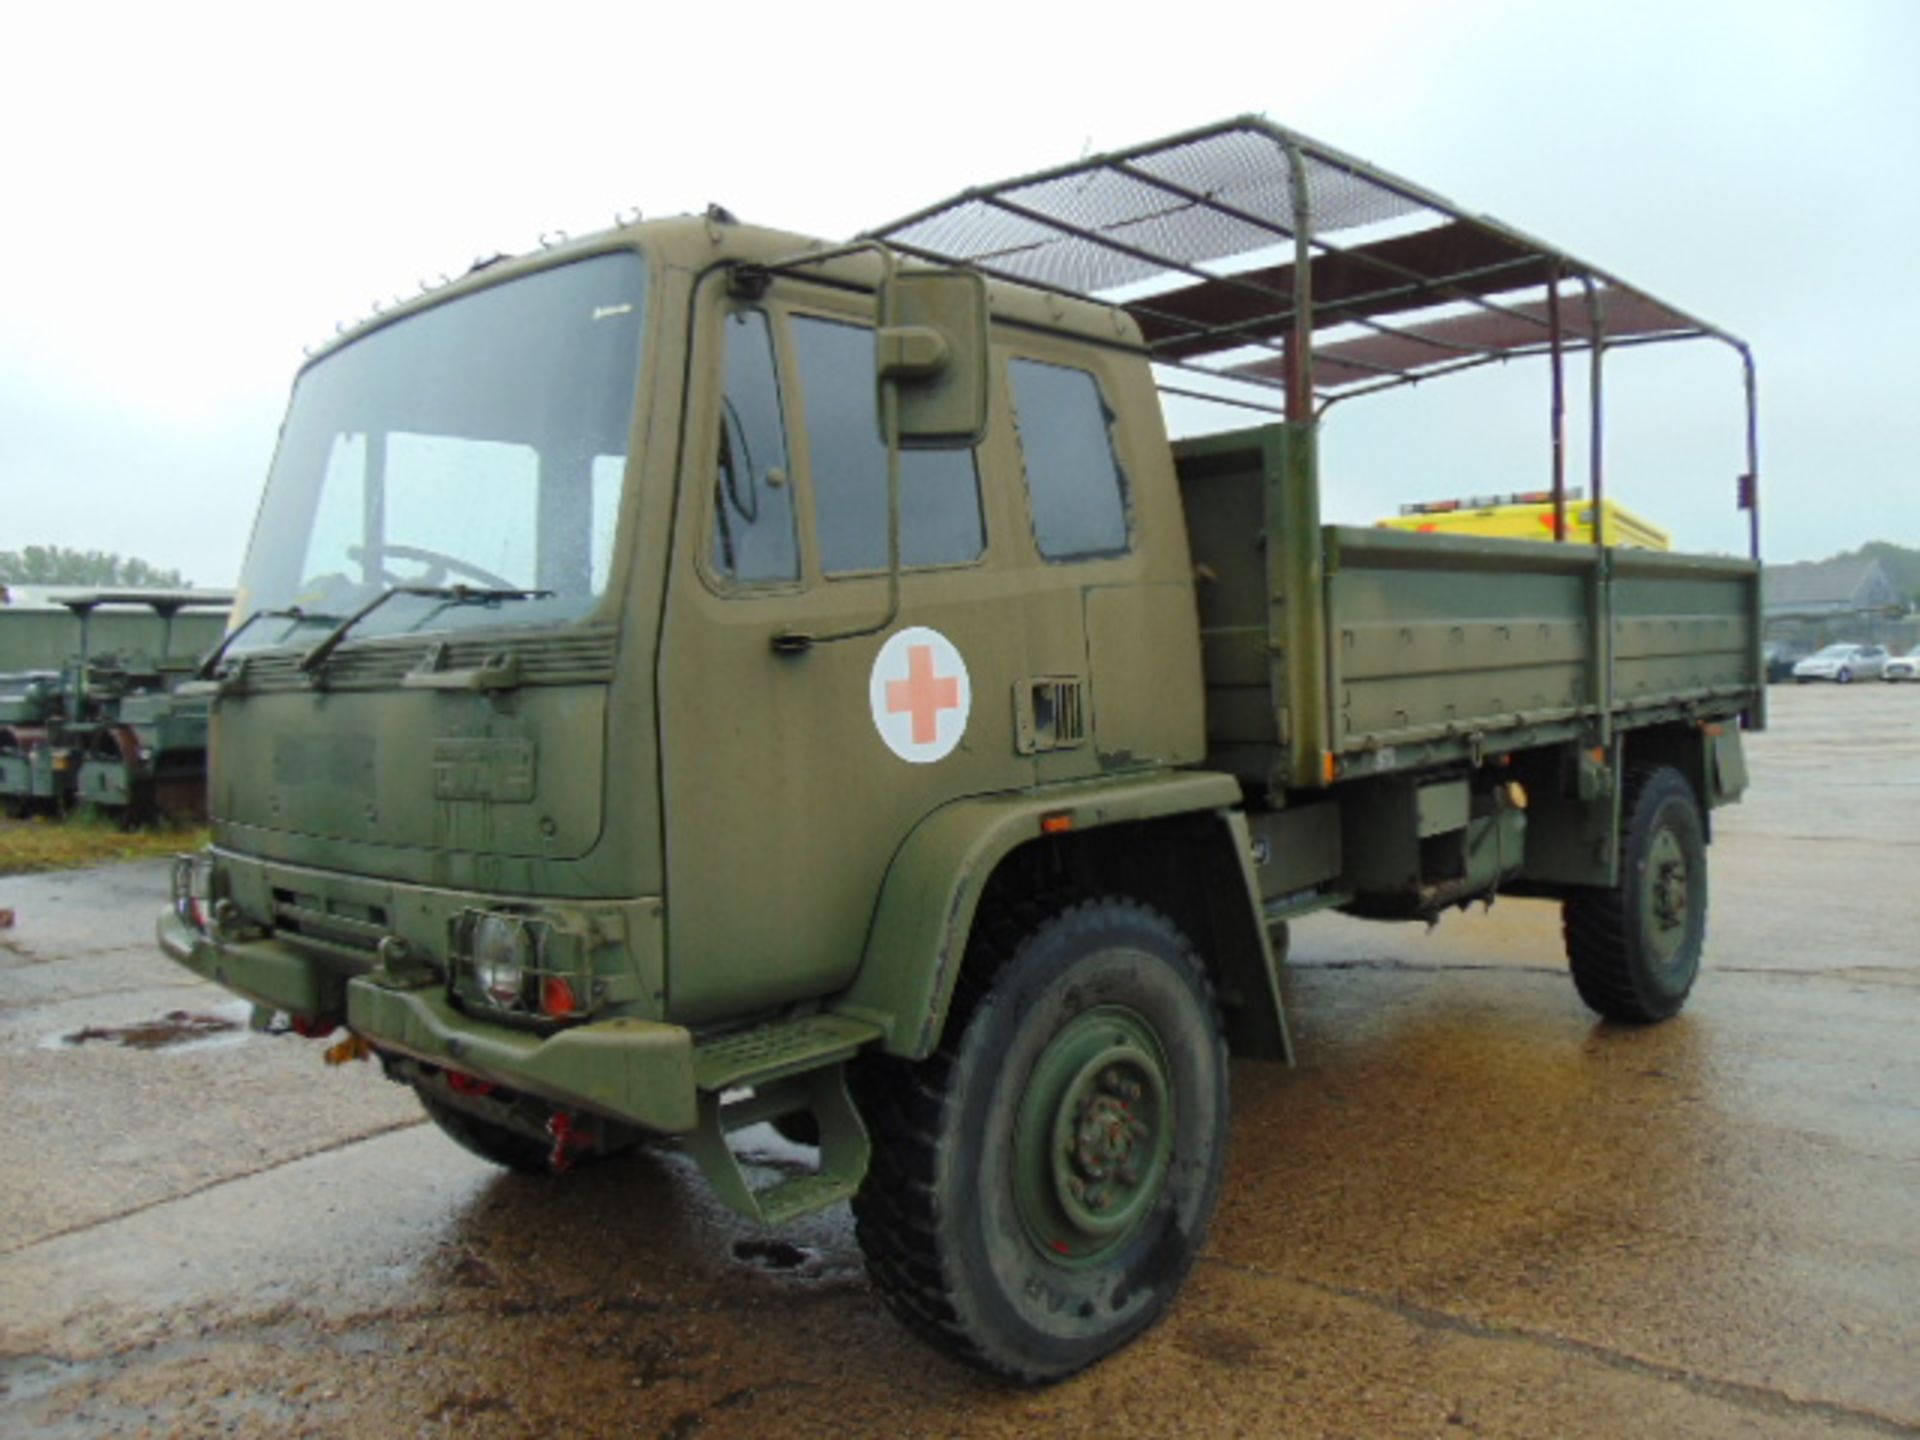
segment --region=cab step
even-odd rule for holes
[[[698,1127],[683,1139],[715,1193],[734,1210],[765,1225],[775,1225],[852,1197],[865,1175],[870,1153],[868,1134],[848,1091],[845,1065],[863,1046],[881,1037],[880,1027],[840,1016],[811,1015],[726,1034],[695,1045],[694,1068],[699,1110]],[[803,1114],[812,1116],[820,1140],[818,1169],[756,1187],[728,1137],[751,1125]]]

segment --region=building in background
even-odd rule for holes
[[[1809,651],[1834,642],[1882,643],[1897,649],[1914,642],[1916,625],[1908,616],[1909,604],[1876,557],[1853,556],[1820,561],[1765,566],[1763,587],[1766,640]]]

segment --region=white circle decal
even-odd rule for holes
[[[888,638],[872,664],[869,685],[870,708],[875,727],[885,744],[902,759],[915,764],[935,763],[948,755],[963,738],[970,713],[971,693],[967,669],[958,649],[940,633],[926,627],[909,627]]]

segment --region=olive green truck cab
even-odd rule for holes
[[[212,705],[211,849],[181,860],[159,938],[170,956],[313,1035],[344,1026],[456,1141],[506,1166],[546,1172],[676,1136],[728,1203],[769,1223],[849,1198],[876,1289],[914,1330],[974,1364],[1030,1381],[1060,1377],[1123,1345],[1162,1313],[1203,1242],[1225,1164],[1228,1055],[1291,1058],[1277,978],[1289,920],[1320,909],[1419,921],[1496,893],[1559,901],[1578,993],[1603,1017],[1645,1023],[1674,1014],[1693,985],[1704,939],[1710,813],[1745,787],[1740,733],[1762,723],[1757,563],[1526,541],[1469,540],[1323,525],[1315,444],[1328,403],[1482,362],[1537,355],[1550,379],[1555,490],[1565,493],[1561,410],[1570,355],[1591,388],[1588,493],[1602,499],[1601,362],[1626,345],[1695,337],[1740,343],[1581,262],[1265,120],[1240,120],[967,194],[840,248],[708,216],[642,223],[492,265],[361,326],[311,360],[297,381],[226,638],[195,684]],[[1257,424],[1170,445],[1160,397],[1185,391],[1262,413]],[[729,1136],[767,1120],[819,1154],[802,1174],[745,1161]],[[1752,419],[1741,500],[1754,503]]]

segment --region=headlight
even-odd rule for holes
[[[473,909],[461,912],[451,923],[449,989],[456,1000],[492,1011],[507,1021],[544,1022],[582,1020],[599,1007],[605,992],[592,973],[589,933],[547,914]]]
[[[203,853],[178,855],[174,859],[172,875],[172,904],[176,916],[196,931],[206,933],[210,927],[213,870],[211,857]]]
[[[475,921],[471,934],[471,956],[475,980],[488,999],[505,1008],[520,1008],[526,984],[527,972],[535,961],[534,948],[525,924],[518,917],[497,913],[485,913]]]

